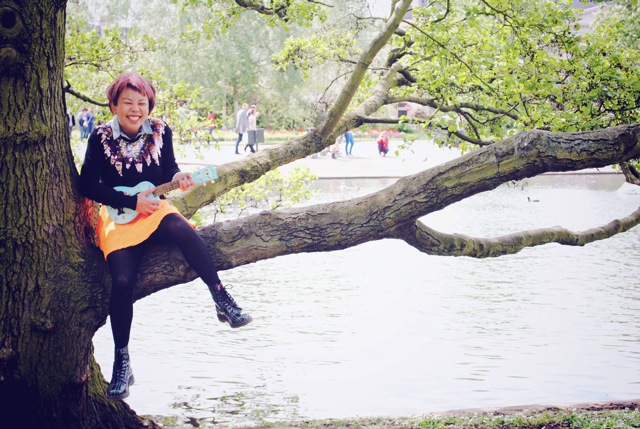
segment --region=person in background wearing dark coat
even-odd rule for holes
[[[67,113],[66,114],[67,118],[67,122],[69,131],[70,136],[76,124],[75,116],[71,113],[70,109],[67,109]]]
[[[77,121],[79,128],[80,132],[80,136],[82,140],[86,139],[88,136],[86,125],[86,118],[87,108],[83,107],[78,115]]]
[[[85,116],[86,137],[88,138],[95,128],[95,122],[96,118],[91,108],[89,108]]]

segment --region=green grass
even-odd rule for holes
[[[454,417],[426,416],[400,419],[386,418],[331,420],[308,421],[283,424],[283,426],[310,429],[402,429],[407,428],[440,429],[553,429],[561,428],[588,429],[640,428],[640,411],[636,409],[623,409],[621,410],[582,411],[550,411],[508,415],[491,413],[481,414],[470,414]],[[271,427],[277,428],[281,424],[276,424]]]
[[[579,409],[570,409],[548,408],[542,411],[522,411],[505,409],[504,412],[468,412],[453,416],[436,414],[412,417],[393,418],[389,417],[340,419],[308,420],[289,422],[264,422],[258,426],[250,426],[251,429],[276,429],[281,428],[294,429],[558,429],[562,428],[577,429],[623,429],[640,428],[640,410],[637,402],[586,406]],[[211,422],[201,421],[194,424],[193,421],[175,425],[165,420],[166,429],[184,429],[193,427],[208,428]],[[250,429],[246,427],[237,429]]]

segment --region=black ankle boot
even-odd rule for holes
[[[217,316],[219,321],[224,323],[228,323],[232,328],[236,328],[244,326],[248,324],[253,320],[251,316],[242,310],[221,284],[218,284],[210,288],[211,293],[215,303]]]
[[[115,354],[112,377],[106,392],[106,398],[113,400],[120,400],[129,396],[129,386],[135,384],[135,379],[131,368],[128,347],[123,347],[125,348],[115,350]]]

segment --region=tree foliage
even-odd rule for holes
[[[354,44],[356,35],[351,31],[355,18],[344,15],[349,11],[362,11],[366,9],[364,0],[338,1],[327,10],[319,2],[293,2],[287,7],[286,16],[298,18],[284,20],[276,13],[270,13],[266,7],[243,7],[234,2],[220,1],[177,1],[163,0],[122,2],[111,0],[102,12],[110,14],[100,19],[96,27],[94,16],[102,16],[99,11],[90,12],[82,4],[70,4],[67,44],[68,61],[67,76],[69,93],[68,101],[75,111],[83,102],[104,103],[104,88],[113,76],[124,70],[133,68],[152,78],[160,90],[159,97],[168,109],[158,112],[175,116],[179,102],[186,105],[202,120],[208,110],[214,110],[222,120],[222,125],[234,127],[235,112],[244,101],[260,105],[259,124],[264,127],[296,129],[313,127],[317,102],[326,92],[338,65],[334,63],[314,72],[311,80],[303,81],[304,71],[297,69],[282,70],[272,66],[283,45],[295,35],[334,33]],[[193,95],[182,91],[179,99],[175,90],[170,89],[164,94],[163,89],[177,86],[191,90]],[[163,16],[162,31],[158,32],[158,22],[148,16]],[[187,132],[184,136],[185,141],[194,141],[197,137]],[[272,2],[271,9],[285,11]],[[182,129],[176,135],[183,137]],[[95,77],[88,81],[87,74]],[[304,18],[305,25],[298,24]]]
[[[565,132],[589,130],[637,121],[640,80],[634,69],[640,59],[636,50],[611,51],[611,42],[617,35],[598,31],[581,36],[576,33],[579,27],[575,10],[566,5],[548,2],[444,2],[414,11],[414,20],[401,39],[396,40],[398,59],[407,80],[394,90],[394,101],[402,99],[420,101],[437,111],[428,123],[467,141],[483,145],[524,130],[537,128]],[[421,101],[415,94],[424,94]]]

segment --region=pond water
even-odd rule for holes
[[[234,331],[217,321],[207,289],[199,280],[163,291],[136,303],[130,350],[137,382],[126,401],[140,414],[203,418],[213,427],[214,422],[232,426],[294,419],[408,415],[464,408],[632,399],[640,397],[640,227],[609,239],[578,248],[549,244],[495,259],[428,256],[399,241],[384,240],[330,253],[291,255],[253,264],[221,273],[224,282],[235,285],[231,295],[255,317],[251,325]],[[627,215],[640,206],[640,194],[622,192],[623,179],[616,174],[593,175],[548,175],[480,194],[423,218],[427,224],[441,231],[486,237],[557,225],[581,231]],[[319,193],[314,202],[347,198],[372,192],[392,182],[388,179],[338,180],[317,181]],[[113,350],[109,322],[95,336],[96,357],[108,380],[111,374]]]

